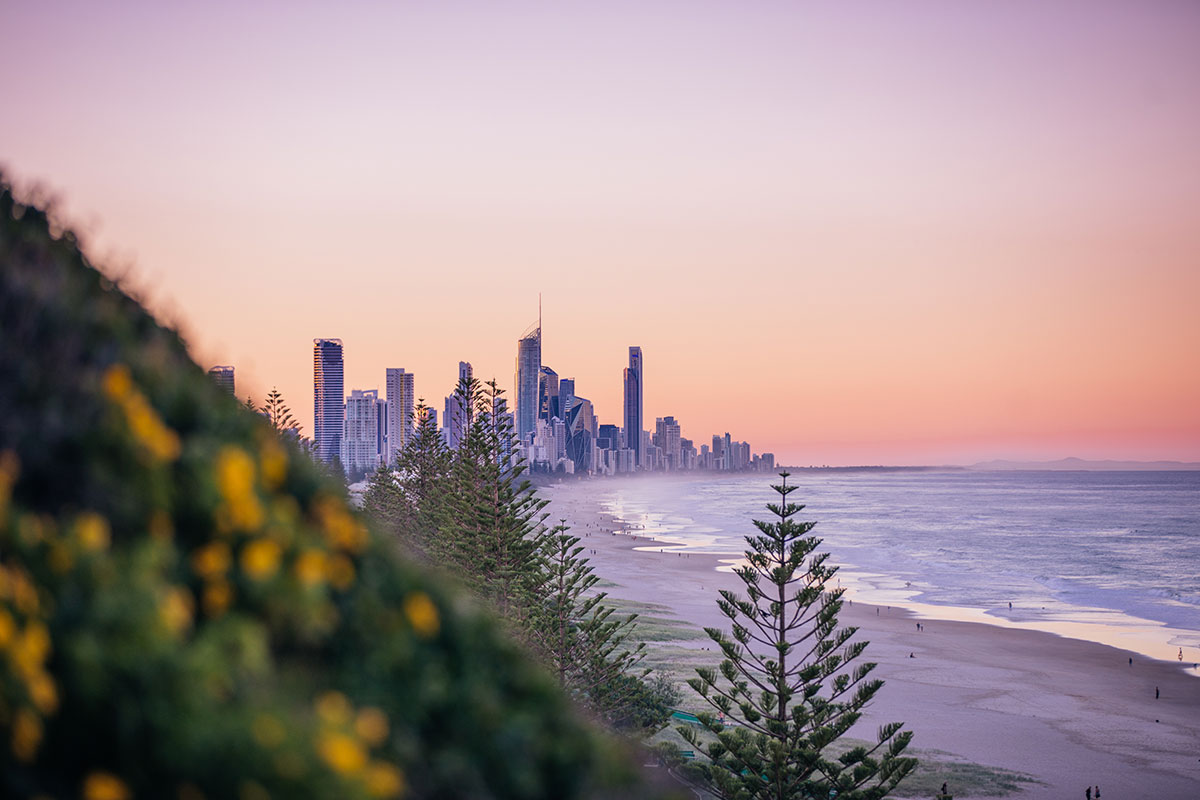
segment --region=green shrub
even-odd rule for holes
[[[485,617],[439,587],[348,510],[338,486],[259,418],[218,389],[189,357],[181,340],[87,263],[70,233],[54,236],[46,213],[22,203],[0,182],[0,755],[0,797],[178,798],[569,797],[631,791],[636,778],[622,750],[577,718],[550,680]]]

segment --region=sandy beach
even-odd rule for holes
[[[1200,678],[1189,673],[1192,666],[1157,660],[1105,645],[1045,633],[976,623],[919,618],[904,609],[851,602],[843,610],[842,623],[859,627],[859,636],[871,642],[864,657],[879,664],[874,674],[886,682],[853,734],[870,739],[880,723],[899,720],[914,732],[913,747],[1032,776],[1039,782],[1023,784],[1019,798],[1084,798],[1086,787],[1099,785],[1103,799],[1132,798],[1200,799]],[[587,484],[568,484],[543,490],[552,520],[565,519],[585,546],[596,573],[607,583],[610,596],[631,602],[656,604],[684,624],[729,629],[715,604],[718,588],[741,589],[735,575],[717,570],[722,560],[710,555],[654,552],[654,540],[631,533],[614,533],[612,518],[604,514]],[[671,643],[718,662],[717,652],[703,652],[708,639],[699,638]],[[972,797],[949,786],[956,798]]]

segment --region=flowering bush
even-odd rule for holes
[[[259,418],[226,395],[189,358],[181,341],[87,263],[69,232],[55,236],[45,213],[17,201],[8,186],[0,185],[0,757],[0,796],[121,800],[138,797],[219,798],[572,797],[618,790],[628,796],[633,774],[615,747],[575,717],[547,678],[502,637],[494,623],[437,586],[348,510],[339,489]]]

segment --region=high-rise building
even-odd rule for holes
[[[335,457],[339,457],[344,424],[343,342],[339,339],[314,339],[314,442],[317,458],[324,463],[330,463]]]
[[[671,416],[656,419],[656,445],[662,449],[666,468],[672,470],[680,469],[682,465],[680,460],[681,446],[681,428],[678,422]]]
[[[386,368],[386,398],[388,405],[388,427],[389,433],[387,463],[393,466],[397,461],[398,456],[406,448],[413,435],[414,425],[414,375],[401,368]]]
[[[218,365],[209,369],[208,373],[218,385],[225,390],[231,395],[235,395],[235,368],[231,366]]]
[[[515,381],[516,387],[516,431],[518,439],[526,443],[535,431],[535,424],[538,417],[539,385],[541,374],[541,341],[542,337],[540,311],[539,306],[539,320],[524,333],[518,341]]]
[[[466,420],[464,410],[460,405],[457,392],[459,387],[464,380],[469,381],[473,378],[473,369],[471,363],[459,361],[458,382],[452,392],[445,399],[443,418],[443,438],[447,446],[452,449],[456,449],[460,441],[464,438],[466,431]]]
[[[599,424],[598,431],[597,446],[610,450],[615,451],[622,448],[622,439],[619,426],[608,424]]]
[[[350,397],[346,398],[344,431],[340,447],[340,454],[344,470],[349,477],[373,473],[379,463],[378,444],[378,390],[352,390]]]
[[[516,458],[520,452],[520,448],[514,448],[512,444],[513,440],[511,433],[514,428],[513,414],[507,410],[507,400],[499,396],[493,399],[490,413],[493,417],[496,425],[501,434],[500,448],[497,454],[497,463],[506,470],[516,466]]]
[[[548,420],[560,415],[559,408],[559,376],[552,368],[543,365],[540,372],[539,385],[539,408],[538,419]]]
[[[635,451],[635,464],[642,465],[644,450],[642,445],[643,403],[643,358],[641,348],[632,345],[629,349],[629,365],[624,371],[624,424],[628,446]]]
[[[598,426],[591,402],[585,398],[575,396],[570,417],[566,422],[566,434],[568,438],[567,456],[574,464],[574,470],[577,474],[590,472],[593,467],[592,461],[594,444],[598,430]]]
[[[571,412],[574,404],[575,380],[572,378],[562,378],[559,382],[558,416],[565,421],[570,419]]]
[[[386,400],[377,400],[376,406],[377,412],[377,452],[382,460],[386,463],[388,442],[388,410],[389,406]]]

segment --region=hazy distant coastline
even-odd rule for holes
[[[969,465],[966,469],[999,471],[1010,470],[1034,471],[1038,470],[1049,471],[1200,471],[1200,462],[1153,461],[1087,460],[1072,457],[1051,461],[1038,462],[1026,461],[995,460]]]
[[[1052,461],[1013,461],[999,459],[967,465],[859,465],[841,466],[819,465],[779,465],[771,474],[784,470],[791,472],[937,472],[960,471],[1107,471],[1115,472],[1200,471],[1200,462],[1089,460],[1071,457]],[[559,473],[528,473],[524,476],[537,486],[547,486],[576,480],[605,479],[661,479],[707,477],[722,477],[739,478],[757,474],[752,471],[723,473],[718,471],[682,471],[675,472],[631,473],[609,476],[566,475]]]
[[[788,466],[779,468],[791,471],[840,471],[844,472],[861,471],[946,471],[965,470],[988,471],[1200,471],[1200,462],[1091,460],[1070,457],[1052,461],[1014,461],[999,459],[967,465],[934,465],[912,466],[870,465],[842,466]]]

